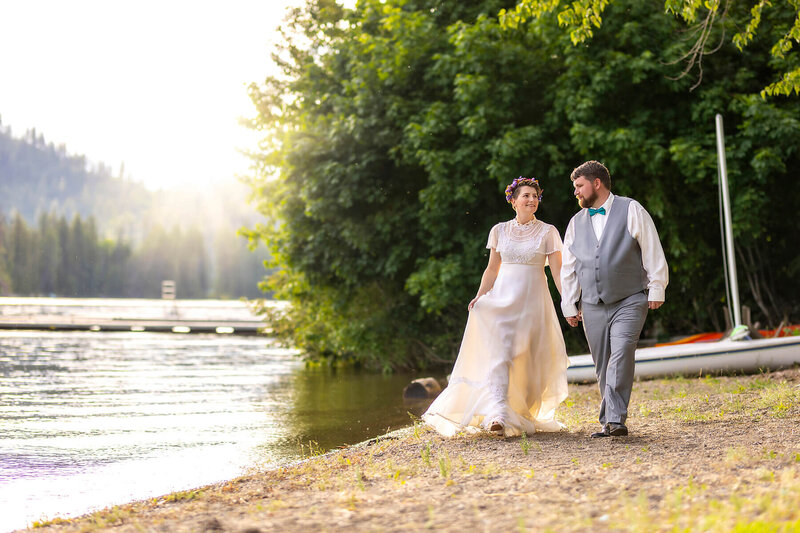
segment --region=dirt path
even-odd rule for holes
[[[570,398],[559,411],[559,418],[568,425],[566,431],[505,440],[487,435],[445,439],[418,424],[366,443],[275,470],[259,472],[222,484],[123,506],[61,523],[57,520],[36,531],[226,531],[244,533],[279,531],[414,531],[428,529],[452,531],[674,531],[731,531],[738,527],[768,531],[800,531],[800,368],[755,376],[656,380],[636,383],[628,423],[632,436],[592,440],[587,436],[599,426],[594,422],[599,398],[594,385],[570,386]]]

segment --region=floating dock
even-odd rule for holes
[[[0,330],[25,330],[123,332],[146,332],[239,335],[256,335],[264,332],[264,323],[258,320],[243,321],[239,320],[214,320],[210,321],[196,320],[164,319],[137,319],[123,318],[101,319],[86,317],[18,316],[0,316]]]

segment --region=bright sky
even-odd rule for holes
[[[270,48],[278,36],[274,29],[282,22],[286,5],[298,5],[301,0],[233,0],[221,1],[190,0],[21,0],[0,3],[0,49],[4,50],[0,71],[0,117],[17,138],[33,126],[50,142],[66,145],[68,151],[111,166],[116,176],[123,161],[126,175],[152,189],[202,185],[233,180],[236,173],[245,173],[249,162],[236,148],[255,149],[256,135],[237,124],[238,118],[255,114],[245,89],[250,82],[263,80],[271,71]]]

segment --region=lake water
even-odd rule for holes
[[[0,517],[0,532],[24,527],[33,521],[56,516],[73,516],[114,504],[143,499],[236,477],[253,468],[266,468],[299,459],[310,440],[323,450],[354,443],[410,423],[409,411],[418,416],[426,405],[403,405],[402,388],[417,376],[405,374],[388,376],[331,369],[306,369],[294,351],[278,347],[269,338],[178,334],[28,331],[0,331]],[[187,302],[92,300],[0,298],[0,312],[6,314],[56,313],[147,318],[162,318],[178,306],[182,316],[200,319],[252,317],[243,302]]]

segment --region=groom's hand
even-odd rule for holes
[[[568,317],[565,317],[566,320],[571,327],[577,327],[579,323],[582,319],[580,310],[577,315]]]
[[[654,310],[659,308],[663,305],[664,301],[648,301],[648,306],[650,310]]]

